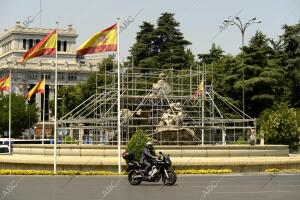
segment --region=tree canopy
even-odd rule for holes
[[[21,133],[33,125],[38,122],[38,118],[36,105],[35,103],[27,105],[26,104],[23,96],[12,94],[11,97],[11,115],[12,113],[11,119],[12,119],[11,123],[12,137],[17,137],[21,135]],[[0,94],[0,131],[2,134],[5,130],[6,131],[8,132],[9,120],[9,95],[6,95]]]
[[[299,146],[300,128],[300,118],[297,114],[295,109],[291,108],[285,103],[280,103],[282,104],[277,104],[272,107],[272,109],[267,109],[263,111],[260,117],[259,123],[260,127],[260,135],[262,135],[266,138],[266,142],[273,144],[287,144],[290,148],[294,150],[298,150]]]
[[[144,22],[140,27],[140,31],[138,32],[136,37],[136,41],[133,45],[130,50],[130,54],[129,58],[133,60],[134,65],[140,68],[144,68],[148,71],[147,69],[163,68],[168,69],[172,68],[177,69],[183,69],[189,66],[189,58],[188,54],[192,54],[185,48],[191,43],[189,41],[185,40],[183,35],[179,29],[180,24],[175,19],[173,13],[164,12],[158,19],[156,27],[152,24],[148,22]]]

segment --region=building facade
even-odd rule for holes
[[[24,53],[36,44],[49,33],[52,29],[36,28],[26,28],[21,26],[20,22],[16,22],[15,26],[8,30],[4,30],[4,32],[0,34],[0,77],[2,77],[9,74],[10,70],[12,74],[12,92],[19,95],[26,95],[29,90],[40,80],[45,76],[46,82],[45,91],[45,117],[46,121],[51,122],[51,118],[49,114],[49,110],[48,101],[54,99],[55,62],[55,56],[45,56],[34,58],[29,60],[23,65],[21,63]],[[77,36],[76,31],[71,25],[68,25],[67,29],[59,29],[58,32],[58,83],[58,87],[69,85],[75,85],[88,79],[90,75],[98,71],[97,62],[89,62],[81,63],[76,61],[76,40]],[[32,97],[32,101],[36,103],[40,111],[40,121],[42,121],[43,99],[43,94],[37,94]]]

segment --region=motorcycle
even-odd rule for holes
[[[149,174],[144,174],[143,170],[145,167],[142,163],[138,163],[140,162],[134,160],[134,155],[129,152],[125,152],[122,154],[123,160],[124,158],[127,162],[127,168],[126,172],[128,172],[128,180],[131,185],[139,185],[142,181],[153,182],[158,182],[162,179],[163,184],[169,186],[171,186],[175,184],[177,179],[177,176],[174,170],[170,169],[172,163],[169,155],[165,155],[161,152],[160,151],[157,159],[153,161],[153,164],[151,170],[147,173]]]

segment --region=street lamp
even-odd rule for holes
[[[229,24],[232,25],[237,26],[241,32],[242,36],[242,50],[243,52],[244,42],[244,37],[246,29],[252,24],[258,24],[262,22],[263,21],[258,21],[256,17],[254,17],[243,24],[239,17],[236,17],[230,20],[225,19],[224,22]],[[243,121],[245,117],[245,115],[244,117],[245,109],[245,93],[244,86],[243,84],[242,93],[242,98],[243,116]],[[242,71],[243,83],[244,81],[244,70],[242,70]],[[243,123],[244,125],[244,122]],[[244,128],[243,129],[244,131]]]
[[[258,23],[256,24],[258,24],[262,22],[263,21],[258,21],[255,17],[249,20],[244,24],[242,22],[239,17],[236,17],[230,20],[225,19],[224,22],[231,24],[229,25],[234,25],[238,27],[241,32],[242,36],[242,48],[244,45],[244,36],[246,29],[252,24]]]

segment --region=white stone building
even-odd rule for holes
[[[35,58],[28,60],[23,66],[21,63],[22,57],[26,51],[37,43],[49,33],[52,29],[36,28],[26,28],[21,26],[20,22],[16,22],[16,25],[10,29],[0,33],[0,77],[7,75],[11,69],[12,75],[12,91],[17,94],[24,95],[45,75],[46,81],[46,93],[45,114],[46,121],[49,121],[49,114],[48,101],[54,98],[54,88],[55,56],[44,56]],[[58,86],[71,85],[75,85],[81,82],[86,81],[91,74],[96,72],[97,68],[96,62],[77,63],[76,58],[76,39],[78,35],[72,25],[68,25],[67,29],[59,29],[58,34]],[[35,101],[40,109],[40,121],[42,120],[43,94],[37,94],[32,97],[32,101]]]

